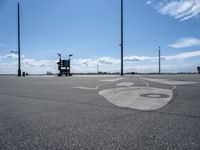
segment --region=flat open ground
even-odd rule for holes
[[[110,150],[125,149],[171,149],[200,149],[200,75],[140,75],[136,76],[127,76],[123,77],[117,76],[75,76],[67,78],[65,77],[28,77],[24,78],[10,77],[0,77],[0,149],[4,150],[23,149],[31,150],[48,149],[106,149]]]

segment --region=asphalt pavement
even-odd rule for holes
[[[105,149],[110,150],[133,149],[140,150],[146,149],[165,150],[165,149],[174,150],[193,149],[200,150],[200,75],[142,75],[119,77],[121,76],[83,76],[61,77],[24,77],[20,78],[16,77],[0,77],[0,150],[47,150],[88,149]]]

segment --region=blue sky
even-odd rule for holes
[[[100,67],[100,71],[107,71],[112,72],[120,70],[120,0],[26,0],[19,0],[21,9],[21,43],[22,63],[22,69],[30,73],[44,73],[47,71],[57,72],[56,62],[57,58],[57,53],[62,53],[66,58],[69,53],[75,54],[72,61],[72,70],[75,72],[95,72],[97,63]],[[196,71],[196,67],[200,64],[200,32],[199,27],[200,19],[199,15],[200,11],[200,0],[124,0],[124,49],[125,71],[148,72],[157,72],[157,60],[158,46],[161,46],[162,58],[162,72],[167,72]],[[0,0],[0,73],[16,73],[17,67],[17,56],[9,51],[17,51],[17,0]]]

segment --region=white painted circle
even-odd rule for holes
[[[172,98],[173,93],[172,90],[156,88],[144,87],[125,87],[123,88],[116,88],[103,90],[98,93],[103,96],[104,96],[106,100],[107,100],[113,104],[118,106],[121,107],[126,107],[141,110],[155,110],[160,108],[166,105]],[[142,94],[145,95],[152,94],[150,93],[155,93],[151,96],[153,97],[145,97],[141,96]],[[166,95],[166,97],[163,97],[159,95]]]

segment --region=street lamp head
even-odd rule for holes
[[[74,54],[70,54],[69,57],[72,57],[73,55]]]
[[[10,53],[18,54],[18,52],[16,51],[10,51]]]
[[[59,53],[56,54],[60,57],[61,57],[61,54]]]

